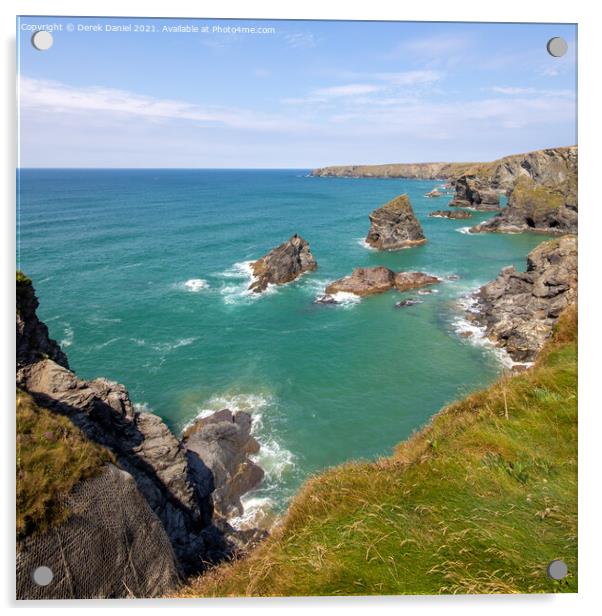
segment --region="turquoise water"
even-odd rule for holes
[[[525,255],[545,237],[534,235],[468,235],[457,230],[490,216],[478,213],[468,222],[429,218],[428,211],[444,207],[448,198],[427,199],[422,195],[440,183],[431,181],[325,178],[307,177],[307,171],[135,170],[23,170],[20,174],[20,266],[33,280],[40,299],[39,315],[48,325],[52,336],[63,343],[73,369],[85,379],[103,376],[126,384],[134,402],[159,414],[176,432],[201,412],[228,406],[253,413],[256,433],[263,446],[260,462],[268,472],[265,485],[254,495],[282,505],[306,475],[349,459],[368,458],[389,453],[394,445],[428,421],[433,413],[462,394],[491,382],[502,369],[498,357],[490,349],[458,335],[459,299],[511,264],[524,269]],[[311,303],[327,282],[350,273],[355,266],[381,265],[461,278],[438,285],[438,294],[421,296],[425,303],[397,310],[394,302],[417,293],[390,293],[335,307]],[[309,241],[319,270],[257,298],[248,295],[247,261],[258,258],[296,232]],[[406,191],[428,238],[427,245],[395,253],[377,253],[361,244],[369,228],[368,212]]]

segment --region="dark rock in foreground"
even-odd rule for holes
[[[373,211],[369,216],[371,223],[371,227],[367,236],[366,241],[369,245],[380,250],[396,250],[424,244],[426,240],[421,226],[414,213],[408,196],[404,194],[392,200],[380,208]]]
[[[531,231],[549,233],[578,233],[577,179],[575,175],[559,184],[551,186],[536,183],[529,177],[521,177],[516,184],[509,198],[508,205],[500,214],[470,229],[471,233],[488,232],[518,232]]]
[[[452,219],[467,219],[472,217],[472,214],[470,212],[462,210],[436,210],[429,213],[429,217],[445,218]]]
[[[395,272],[383,266],[378,266],[370,268],[355,268],[351,275],[338,280],[328,285],[325,290],[326,295],[332,295],[339,292],[351,293],[360,296],[365,296],[385,292],[394,288],[400,291],[404,291],[440,282],[439,278],[420,272]]]
[[[269,284],[283,284],[293,281],[307,271],[316,271],[317,263],[311,252],[307,241],[295,234],[287,241],[272,250],[268,254],[256,261],[251,266],[254,280],[248,289],[257,293],[263,292]]]
[[[519,272],[513,266],[504,268],[495,280],[483,286],[477,294],[477,311],[471,316],[484,327],[486,335],[499,346],[505,348],[513,360],[520,362],[532,361],[549,336],[561,312],[577,299],[577,236],[566,236],[540,244],[527,256],[527,272]]]
[[[484,181],[472,175],[464,175],[457,179],[455,183],[455,194],[448,206],[457,207],[467,207],[482,211],[496,211],[500,209],[500,203],[499,194],[488,186]]]
[[[192,426],[187,429],[184,435],[186,449],[196,454],[212,472],[216,488],[212,495],[215,514],[225,518],[243,514],[243,509],[240,497],[260,484],[264,476],[263,470],[248,457],[259,452],[260,445],[251,434],[251,416],[244,412],[233,413],[227,408],[205,418],[197,419]]]

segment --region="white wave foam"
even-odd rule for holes
[[[64,325],[64,338],[60,342],[60,346],[65,348],[70,346],[73,344],[74,336],[74,332],[72,327],[68,323]]]
[[[147,402],[134,402],[133,405],[136,412],[143,413],[151,413],[153,412],[151,407],[150,406]]]
[[[234,412],[248,412],[251,416],[252,422],[251,433],[256,439],[260,446],[259,452],[249,457],[262,468],[265,474],[264,479],[258,488],[244,495],[242,501],[244,511],[242,515],[228,521],[237,528],[252,526],[258,524],[269,515],[275,504],[274,499],[268,495],[277,490],[285,475],[295,469],[295,458],[291,452],[279,444],[272,431],[264,420],[265,411],[274,403],[273,397],[268,394],[246,393],[227,393],[213,396],[198,409],[194,418],[183,427],[183,431],[199,418],[206,417],[222,409],[227,408]]]
[[[355,294],[341,291],[336,293],[332,294],[332,296],[338,305],[340,305],[345,308],[351,307],[357,304],[361,301],[361,297]]]
[[[150,343],[143,339],[135,338],[130,338],[131,341],[139,346],[147,346],[160,353],[165,354],[178,348],[188,346],[194,343],[197,339],[196,337],[180,338],[173,342]]]
[[[471,226],[466,226],[464,227],[462,227],[455,229],[455,231],[462,234],[466,234],[475,235],[475,234],[470,233]]]
[[[360,245],[362,247],[368,250],[372,251],[376,251],[377,249],[366,242],[366,239],[363,237],[359,238],[355,238],[356,243]]]
[[[532,362],[518,362],[514,361],[507,351],[494,344],[486,335],[486,328],[473,321],[466,317],[466,313],[478,314],[478,301],[474,292],[458,299],[458,306],[461,314],[452,321],[452,326],[457,335],[472,345],[483,348],[492,353],[501,364],[507,369],[511,369],[516,366],[523,366],[528,367],[532,365]]]
[[[236,305],[242,303],[246,303],[258,299],[262,296],[276,292],[276,285],[270,285],[261,293],[255,293],[249,290],[249,286],[254,282],[255,278],[252,269],[253,260],[234,263],[228,270],[220,273],[220,276],[228,280],[239,281],[232,284],[226,284],[219,290],[224,299],[224,303],[231,305]]]
[[[190,279],[181,284],[184,288],[186,290],[193,293],[197,293],[208,288],[209,288],[209,283],[203,279],[198,278],[194,279]]]
[[[99,350],[108,346],[121,339],[120,337],[116,337],[110,339],[103,343],[101,343],[95,346],[96,349]]]

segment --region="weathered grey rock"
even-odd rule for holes
[[[472,214],[470,212],[463,210],[436,210],[429,213],[429,217],[445,218],[452,219],[467,219],[472,217]]]
[[[421,226],[414,213],[408,196],[404,194],[393,199],[383,206],[373,211],[369,216],[371,226],[365,242],[371,246],[380,250],[398,250],[424,244],[426,240]]]
[[[246,493],[257,486],[263,480],[264,471],[248,457],[259,452],[259,444],[251,434],[252,421],[250,414],[243,412],[232,413],[227,408],[208,417],[197,420],[186,432],[185,445],[188,451],[198,455],[212,472],[216,487],[213,493],[214,512],[223,518],[243,514],[243,507],[240,498]]]
[[[553,327],[562,311],[577,299],[577,236],[565,236],[541,244],[528,254],[526,272],[519,272],[513,266],[504,268],[495,280],[483,286],[477,294],[477,310],[471,316],[485,328],[486,335],[499,346],[505,348],[514,360],[520,362],[532,361],[551,333]]]
[[[450,201],[449,206],[456,207],[468,207],[482,211],[495,211],[500,209],[500,201],[498,193],[492,189],[482,180],[472,175],[463,175],[455,181],[455,193],[454,198]]]
[[[508,201],[508,206],[498,215],[470,229],[472,233],[489,232],[522,232],[527,231],[562,234],[578,232],[577,179],[575,175],[559,184],[551,186],[537,183],[529,177],[524,176],[520,178],[514,187]]]
[[[307,241],[295,234],[287,241],[272,250],[266,255],[253,263],[251,267],[254,279],[248,290],[259,293],[265,290],[269,284],[284,284],[294,280],[306,272],[317,270],[317,263],[311,252]]]
[[[365,296],[385,292],[394,288],[400,291],[404,291],[440,282],[439,278],[420,272],[395,272],[383,266],[367,268],[355,268],[351,275],[340,279],[326,286],[325,293],[330,296],[340,292],[350,293],[360,296]]]

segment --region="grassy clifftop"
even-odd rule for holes
[[[533,370],[503,378],[489,387],[443,409],[426,428],[398,446],[393,456],[371,463],[350,463],[332,469],[309,480],[294,500],[284,521],[268,540],[246,558],[217,568],[181,589],[177,596],[303,595],[351,595],[421,593],[489,593],[576,592],[577,579],[577,311],[573,306],[562,315],[553,338],[541,353]],[[549,561],[561,557],[569,566],[569,576],[557,583],[545,575]]]

